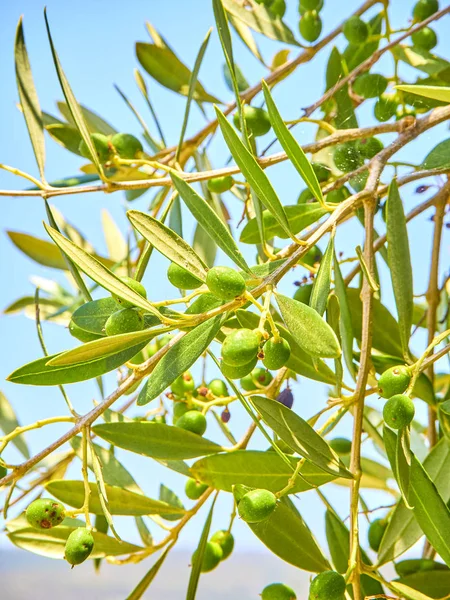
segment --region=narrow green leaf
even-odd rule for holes
[[[289,237],[293,237],[285,211],[278,197],[267,176],[251,152],[248,150],[222,112],[216,106],[215,108],[219,124],[226,143],[236,163],[264,206],[272,213],[274,217]]]
[[[128,251],[127,243],[119,227],[113,218],[110,212],[106,209],[102,209],[101,214],[101,222],[109,257],[115,263],[120,263],[127,257]]]
[[[222,451],[222,447],[198,435],[174,426],[151,422],[125,422],[96,425],[93,429],[96,435],[119,447],[144,456],[149,456],[153,458],[173,460],[193,458]]]
[[[390,589],[397,593],[401,594],[401,596],[407,600],[432,600],[429,596],[411,588],[405,584],[393,581],[389,585]]]
[[[312,204],[288,205],[284,207],[292,234],[296,234],[318,221],[327,213],[318,203],[310,203]],[[273,215],[267,209],[262,212],[265,237],[269,239],[273,237],[278,237],[284,239],[289,237],[284,230],[278,223]],[[240,235],[240,242],[250,244],[256,244],[260,242],[257,219],[256,217],[247,222]]]
[[[345,85],[334,93],[333,97],[336,102],[336,109],[335,124],[338,129],[358,128],[358,124],[352,100],[349,95],[349,86]],[[326,90],[334,87],[347,73],[347,66],[344,62],[342,56],[337,48],[333,47],[327,64],[326,75]]]
[[[126,600],[137,600],[141,599],[143,595],[149,587],[159,571],[166,557],[172,546],[170,544],[163,552],[160,557],[144,576],[131,593],[127,596]]]
[[[330,569],[330,566],[308,527],[293,503],[289,498],[283,497],[278,504],[274,512],[265,520],[260,523],[248,524],[252,531],[267,547],[274,554],[286,562],[306,571],[319,572]],[[234,489],[235,500],[238,495],[240,486],[236,485]]]
[[[260,61],[265,67],[266,64],[259,48],[249,27],[240,20],[235,18],[230,14],[228,12],[228,18],[235,31],[256,59]],[[250,86],[245,78],[241,79],[239,73],[236,73],[238,82],[240,83],[239,88],[242,91]]]
[[[202,226],[197,223],[194,234],[193,243],[192,245],[194,250],[205,264],[210,268],[214,265],[217,253],[217,245],[213,238],[212,239]]]
[[[324,200],[321,188],[316,175],[306,155],[284,122],[277,108],[266,82],[262,80],[262,86],[271,123],[279,142],[293,165],[299,173],[313,195],[319,202],[323,202]]]
[[[88,363],[83,363],[75,365],[63,366],[50,366],[47,363],[58,355],[46,356],[26,364],[12,372],[6,379],[14,383],[29,385],[59,385],[83,381],[97,377],[113,370],[123,365],[145,346],[148,342],[141,342],[141,343],[122,352],[106,357],[99,358]]]
[[[90,133],[100,133],[106,136],[111,136],[119,132],[113,127],[106,121],[96,113],[84,106],[80,104],[79,107]],[[75,125],[70,109],[67,103],[62,101],[58,101],[57,104],[59,110],[69,123]]]
[[[13,408],[4,394],[0,390],[0,428],[6,436],[20,426]],[[30,453],[25,439],[23,435],[18,435],[10,441],[24,457],[26,459],[30,459]]]
[[[126,284],[116,275],[87,252],[79,247],[52,228],[44,224],[47,232],[56,244],[75,264],[81,270],[92,279],[107,290],[132,303],[136,306],[158,316],[159,312],[154,308],[152,304]]]
[[[192,475],[198,480],[220,490],[231,492],[234,485],[241,484],[251,487],[267,489],[275,493],[284,488],[297,464],[298,458],[288,457],[292,465],[291,470],[275,452],[269,451],[238,450],[232,453],[210,455],[197,461],[191,468]],[[336,477],[315,466],[307,460],[300,470],[301,477],[298,477],[295,485],[288,493],[300,493],[332,481]]]
[[[152,44],[138,42],[136,45],[136,54],[138,59],[144,70],[163,86],[182,95],[187,96],[189,91],[189,84],[191,77],[191,72],[180,60],[173,52],[170,48]],[[220,103],[220,100],[206,92],[201,83],[197,80],[193,97],[195,101],[202,102],[209,102]]]
[[[439,143],[428,153],[423,162],[422,165],[424,169],[432,169],[446,167],[450,165],[450,138]]]
[[[226,11],[236,19],[240,21],[255,31],[262,34],[270,39],[297,46],[300,45],[295,38],[291,30],[278,18],[273,17],[269,11],[262,5],[257,3],[253,0],[248,0],[248,5],[244,6],[234,0],[222,0]]]
[[[159,329],[150,329],[100,338],[86,343],[73,349],[60,353],[48,361],[48,366],[67,366],[90,362],[102,358],[113,356],[130,348],[141,344],[145,345],[150,340],[164,331],[164,328]]]
[[[199,542],[193,561],[188,586],[186,597],[186,600],[195,600],[196,594],[201,573],[201,569],[205,550],[211,526],[215,503],[217,496],[214,499],[205,522]]]
[[[206,278],[205,265],[191,247],[179,236],[159,221],[146,214],[136,210],[130,210],[126,213],[132,224],[143,236],[147,241],[170,260],[181,266],[202,281]]]
[[[440,599],[445,597],[450,589],[450,571],[440,569],[429,570],[424,563],[424,570],[402,577],[393,583],[402,584],[420,592],[428,594],[432,599]],[[442,563],[434,563],[443,567]],[[424,559],[424,561],[430,559]]]
[[[16,31],[15,46],[15,65],[16,79],[20,102],[40,174],[41,180],[45,181],[44,169],[45,161],[45,145],[42,115],[37,94],[34,83],[23,31],[22,17],[20,17]]]
[[[324,439],[305,421],[293,411],[275,400],[258,396],[252,396],[251,401],[261,416],[264,422],[284,441],[293,449],[301,455],[326,472],[336,476],[352,479],[351,473],[344,467],[336,453],[332,450]]]
[[[151,499],[141,494],[139,494],[114,486],[107,485],[105,486],[109,502],[109,506],[112,514],[116,515],[133,516],[169,513],[177,514],[182,517],[185,511],[163,502]],[[84,482],[72,480],[54,480],[49,482],[45,485],[46,491],[62,502],[67,504],[76,508],[81,508],[84,501]],[[89,503],[89,509],[92,514],[102,514],[103,510],[100,502],[97,485],[91,482],[90,487],[91,492]]]
[[[46,9],[44,9],[44,16],[53,59],[60,84],[74,123],[87,147],[91,160],[96,167],[97,171],[102,175],[103,171],[101,165],[82,112],[65,75],[55,48],[53,42],[47,16]]]
[[[332,235],[327,246],[325,253],[322,258],[318,272],[314,280],[309,306],[318,312],[322,316],[326,309],[328,298],[330,292],[332,267],[334,252],[334,235]]]
[[[347,368],[354,379],[356,377],[353,359],[353,342],[354,338],[352,320],[350,308],[347,293],[347,289],[344,282],[336,254],[334,254],[334,276],[335,292],[339,301],[340,313],[340,332],[343,355]]]
[[[402,203],[395,178],[389,186],[388,198],[386,206],[387,230],[388,258],[392,283],[398,315],[400,335],[403,351],[406,358],[410,352],[408,347],[412,323],[413,307],[413,283],[412,270],[406,221]]]
[[[412,511],[408,509],[401,499],[395,509],[390,519],[379,549],[378,556],[379,565],[382,565],[393,560],[402,554],[412,546],[422,537],[423,533]],[[450,444],[446,438],[442,438],[433,448],[425,459],[423,465],[427,472],[434,482],[441,496],[447,501],[450,499],[450,479],[448,476],[448,465],[450,458]]]
[[[409,508],[413,508],[410,505],[409,494],[410,478],[411,456],[410,448],[409,433],[406,428],[399,430],[398,434],[394,434],[388,427],[383,426],[383,437],[388,458],[391,465],[392,471],[400,490],[404,503]]]
[[[442,101],[450,104],[450,87],[433,86],[415,85],[399,85],[395,87],[402,91],[407,92],[418,95],[433,99]]]
[[[251,271],[235,242],[228,228],[203,198],[190,185],[177,175],[172,172],[171,177],[175,187],[181,197],[196,220],[221,249],[242,269],[251,274]]]
[[[282,316],[288,329],[293,336],[298,345],[305,351],[316,357],[331,358],[336,358],[340,356],[341,352],[338,340],[334,332],[331,328],[319,315],[315,310],[304,304],[283,295],[277,293],[276,298]]]
[[[160,489],[159,500],[168,504],[175,507],[185,510],[183,504],[178,496],[170,489],[163,484],[160,484]],[[165,519],[171,521],[177,520],[177,516],[170,513],[160,515]]]
[[[223,323],[224,318],[221,314],[216,317],[208,320],[192,329],[165,354],[156,366],[148,380],[138,399],[138,405],[142,405],[146,404],[155,398],[171,385],[175,379],[192,366],[208,347],[219,331]]]
[[[69,151],[80,156],[79,147],[82,139],[77,128],[62,124],[51,124],[45,126],[45,129],[48,133],[56,142]],[[97,175],[95,179],[99,179]],[[54,186],[54,183],[50,184]]]
[[[188,93],[184,117],[177,149],[176,154],[176,160],[178,161],[184,138],[188,122],[191,104],[195,91],[198,79],[198,75],[208,44],[212,29],[210,29],[206,35],[197,55],[193,70],[190,76]]]
[[[72,322],[83,330],[99,335],[104,335],[105,324],[110,315],[118,309],[117,302],[111,297],[107,297],[82,304],[72,315]]]

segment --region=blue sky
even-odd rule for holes
[[[118,130],[141,135],[140,127],[113,87],[117,83],[132,100],[149,124],[151,120],[134,82],[133,69],[138,66],[134,50],[135,41],[149,41],[145,28],[145,20],[151,22],[188,66],[192,67],[199,47],[207,31],[214,23],[210,1],[204,0],[160,2],[135,0],[127,3],[79,0],[71,3],[49,0],[46,5],[55,43],[64,69],[79,102],[100,114]],[[15,29],[19,16],[23,13],[26,40],[42,109],[57,115],[55,104],[62,96],[53,66],[45,31],[42,2],[19,0],[4,7],[0,28],[0,73],[3,87],[0,97],[2,147],[0,161],[37,175],[37,170],[23,119],[16,107],[17,97],[14,73],[13,48]],[[32,292],[31,275],[37,275],[64,282],[63,274],[36,265],[13,247],[4,232],[9,229],[46,237],[41,222],[46,218],[43,203],[39,198],[3,198],[0,240],[1,276],[0,306],[4,307],[19,297]],[[101,253],[106,251],[100,227],[101,208],[107,208],[125,233],[127,225],[123,193],[111,195],[89,194],[56,198],[52,203],[90,239]],[[326,48],[314,61],[299,68],[294,75],[275,88],[274,97],[285,119],[298,118],[302,109],[320,96],[324,87],[324,68],[330,51]],[[0,317],[0,334],[3,341],[0,373],[2,381],[17,366],[42,356],[33,321],[22,316]],[[57,389],[19,386],[5,382],[0,386],[13,404],[23,424],[64,412],[64,403]],[[170,145],[178,140],[186,100],[147,78],[151,96]],[[181,477],[163,470],[152,461],[119,453],[149,496],[156,497],[160,481],[182,494],[184,482]],[[428,213],[409,227],[414,265],[415,293],[425,292],[432,228]],[[206,89],[226,102],[232,99],[222,77],[223,60],[218,36],[214,31],[199,76]],[[76,174],[82,161],[48,139],[46,172],[49,180]],[[286,163],[270,169],[269,173],[284,204],[293,204],[303,186],[294,169]],[[296,408],[302,416],[308,417],[325,405],[326,388],[304,380],[295,386]],[[164,279],[167,260],[155,255],[144,281],[151,300],[175,297],[174,290]],[[402,160],[419,162],[436,143],[448,137],[447,126],[442,125],[401,151]],[[236,60],[252,84],[266,73],[239,40],[234,39]],[[362,241],[362,229],[358,223],[343,226],[337,237],[337,248],[347,256],[354,254],[354,247]],[[90,382],[68,386],[69,394],[80,413],[89,410],[98,391]],[[317,511],[317,496],[308,492],[297,503],[322,542],[322,511]],[[44,335],[51,353],[74,346],[74,340],[65,330],[52,324],[44,324]],[[53,426],[28,436],[32,449],[38,451],[65,429]],[[403,24],[410,15],[413,1],[393,0],[391,13],[394,26]],[[323,11],[324,31],[328,32],[344,14],[336,10],[337,0],[327,0]],[[440,40],[435,52],[443,56],[449,56],[448,17],[435,26]],[[343,517],[348,514],[347,489],[332,486],[328,494]],[[258,550],[263,548],[243,523],[237,523],[236,528],[242,546]],[[223,166],[227,154],[220,136],[212,143],[210,157],[215,167]],[[216,511],[215,526],[226,527],[232,500],[224,495]],[[200,535],[201,521],[200,517],[187,527],[180,541],[192,547]],[[26,187],[23,181],[0,170],[0,188],[19,189]],[[195,105],[191,112],[187,135],[195,133],[206,122]],[[230,424],[238,437],[245,429],[248,421],[237,407]],[[407,211],[425,197],[414,195],[414,185],[405,187],[402,193]],[[257,39],[267,61],[283,46],[265,39]],[[295,128],[299,142],[310,142],[315,132],[310,125]],[[372,122],[372,100],[358,112],[360,123],[367,126]],[[296,33],[298,16],[295,2],[289,0],[287,21]],[[301,272],[289,273],[281,285],[282,291],[292,294],[294,281],[300,278]],[[382,272],[383,300],[392,308],[392,295],[388,278]],[[443,269],[448,267],[449,232],[443,231]],[[240,207],[233,209],[233,196],[227,198],[235,227],[239,219]],[[135,533],[119,518],[119,529],[134,541]],[[193,223],[186,214],[185,227],[187,240],[192,241]],[[147,195],[133,203],[133,208],[145,209],[151,196]],[[365,498],[373,503],[387,498],[379,494],[364,492]],[[387,57],[375,71],[389,72],[391,64]],[[344,421],[337,432],[350,435],[350,421]],[[349,13],[361,3],[347,0],[345,6]],[[211,422],[207,435],[213,437],[219,433]],[[253,250],[244,247],[248,260],[253,262]],[[404,67],[405,78],[414,81],[412,72]],[[114,376],[107,377],[109,390],[114,388]],[[420,350],[423,339],[419,335],[414,345]],[[78,464],[71,476],[79,479]],[[11,462],[19,457],[11,450]],[[273,140],[269,132],[264,142]],[[343,48],[343,38],[336,43]],[[226,261],[219,254],[219,264]]]

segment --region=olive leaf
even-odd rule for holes
[[[305,351],[315,357],[330,358],[336,358],[340,356],[341,350],[336,335],[329,325],[324,321],[314,309],[302,303],[281,294],[277,294],[276,299],[282,316],[288,329],[293,336],[297,344]]]
[[[309,306],[318,312],[318,314],[322,316],[325,312],[330,291],[331,285],[332,266],[334,253],[334,235],[332,235],[322,258],[319,269],[315,278],[310,299]]]
[[[195,600],[196,593],[202,569],[202,565],[212,521],[213,513],[217,496],[216,496],[213,501],[204,525],[196,552],[194,556],[187,591],[186,600]]]
[[[450,103],[450,87],[433,86],[417,85],[403,85],[395,86],[402,91],[407,92],[418,95],[433,99],[442,101],[446,103]]]
[[[125,600],[139,600],[143,595],[150,585],[158,573],[164,561],[172,547],[170,544],[164,551],[159,558],[155,563],[144,576],[142,579],[128,596]]]
[[[386,207],[387,229],[388,257],[390,272],[398,315],[400,337],[404,356],[409,357],[409,343],[413,314],[413,283],[412,270],[406,221],[403,206],[395,178],[389,186],[388,197]]]
[[[2,391],[0,391],[0,428],[6,436],[20,426],[13,408],[8,400]],[[16,435],[10,442],[15,445],[17,449],[24,457],[26,459],[30,458],[30,452],[24,436],[22,435]]]

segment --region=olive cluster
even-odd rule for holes
[[[91,138],[99,160],[102,165],[112,160],[116,156],[122,159],[131,160],[139,158],[143,152],[143,147],[140,141],[133,135],[125,133],[118,133],[112,136],[107,136],[100,133],[92,133]],[[83,139],[79,146],[79,153],[87,159],[91,159],[88,147]]]
[[[415,410],[414,404],[409,396],[404,394],[410,384],[412,375],[410,367],[403,365],[398,365],[385,370],[380,377],[378,383],[378,391],[381,397],[388,399],[383,410],[383,416],[386,424],[393,429],[401,429],[408,426],[414,418]]]
[[[47,530],[57,526],[63,522],[66,515],[65,507],[60,502],[47,498],[39,498],[31,503],[26,510],[26,516],[27,520],[32,527],[39,530]],[[91,554],[94,546],[94,538],[90,529],[83,527],[78,527],[69,534],[65,546],[64,558],[73,566],[78,565],[85,561]]]
[[[212,535],[210,539],[206,544],[203,555],[201,567],[201,572],[209,572],[216,568],[220,562],[226,560],[232,552],[234,548],[234,537],[229,531],[223,530],[219,530]],[[193,553],[192,562],[195,560],[198,550]]]

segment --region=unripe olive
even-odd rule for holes
[[[345,200],[350,197],[351,194],[346,186],[342,186],[341,188],[334,190],[330,191],[326,196],[326,201],[329,203],[339,203]]]
[[[190,372],[187,371],[175,379],[171,386],[171,391],[177,396],[181,398],[185,396],[186,393],[192,393],[195,388],[195,382]]]
[[[234,331],[225,338],[222,347],[222,357],[225,363],[229,365],[238,367],[247,364],[257,355],[260,342],[260,335],[256,330],[244,329],[246,328]]]
[[[278,394],[276,400],[288,408],[292,408],[294,400],[294,397],[292,392],[290,388],[286,388]]]
[[[312,43],[318,39],[321,33],[322,29],[322,21],[320,17],[316,11],[307,11],[301,16],[299,24],[299,31],[301,36],[308,42]]]
[[[221,379],[214,379],[208,384],[208,388],[213,395],[217,397],[227,397],[229,394],[228,389],[225,382]]]
[[[350,142],[346,142],[337,146],[334,151],[333,155],[336,166],[345,173],[350,172],[360,167],[363,163],[361,155],[354,144]]]
[[[383,417],[386,424],[393,429],[400,429],[409,425],[413,419],[415,412],[415,408],[411,399],[407,395],[399,394],[391,397],[385,404],[383,411]]]
[[[286,11],[286,4],[285,0],[273,0],[269,7],[269,11],[272,15],[273,17],[281,19],[284,15]]]
[[[224,530],[219,530],[212,535],[209,541],[216,543],[221,547],[222,551],[222,561],[229,557],[233,550],[234,546],[234,538],[232,534],[228,531]]]
[[[356,147],[362,157],[369,160],[382,151],[384,147],[382,142],[378,138],[372,137],[371,138],[361,139],[356,142]]]
[[[264,351],[264,356],[263,363],[266,368],[276,370],[284,366],[289,359],[291,353],[291,349],[288,341],[283,338],[276,340],[274,338],[270,338],[265,344],[263,349]]]
[[[319,263],[322,257],[322,252],[319,247],[315,245],[308,250],[305,255],[302,256],[301,261],[302,262],[310,266],[314,266],[315,264]]]
[[[323,183],[324,182],[328,181],[331,175],[331,170],[328,166],[321,163],[317,163],[313,162],[311,165],[314,171],[319,182]]]
[[[253,369],[250,373],[241,379],[240,384],[242,388],[246,391],[252,391],[256,389],[260,389],[262,387],[266,387],[272,382],[273,378],[270,372],[263,368],[259,367]]]
[[[167,273],[167,277],[171,284],[180,289],[185,290],[191,290],[199,288],[203,282],[193,275],[187,270],[175,263],[171,263],[168,269]]]
[[[259,360],[256,355],[249,363],[241,366],[233,366],[226,363],[222,361],[221,366],[221,370],[223,374],[230,379],[240,379],[244,377],[250,373],[254,368]]]
[[[355,93],[367,99],[381,96],[387,88],[388,81],[382,74],[368,73],[364,73],[356,78],[353,84],[353,89]]]
[[[381,122],[387,121],[393,117],[396,113],[398,103],[395,96],[389,95],[384,95],[379,98],[374,107],[374,115],[377,120]]]
[[[281,583],[272,583],[264,588],[261,594],[261,600],[296,600],[297,597],[293,589],[286,585]]]
[[[275,510],[277,501],[276,496],[268,490],[262,489],[256,489],[248,492],[242,497],[238,504],[238,512],[240,517],[247,523],[258,523],[268,518],[272,513]]]
[[[210,269],[207,274],[206,280],[206,284],[212,294],[223,300],[231,300],[242,295],[245,291],[245,281],[241,274],[229,267],[218,266]]]
[[[95,148],[99,160],[102,164],[111,159],[112,153],[109,140],[105,135],[98,133],[91,134],[91,139]],[[79,145],[79,151],[82,156],[87,159],[91,160],[88,148],[83,139]]]
[[[94,545],[94,538],[90,530],[84,527],[79,527],[72,532],[67,539],[65,547],[65,553],[64,558],[72,565],[78,565],[85,561],[92,552]]]
[[[125,276],[120,278],[123,282],[134,290],[138,294],[145,298],[147,297],[147,293],[143,285],[139,281],[127,276]],[[112,294],[112,297],[124,308],[130,308],[134,306],[133,303],[123,299],[116,294]]]
[[[411,372],[410,368],[404,365],[398,365],[385,370],[380,377],[378,383],[378,392],[382,398],[389,398],[397,394],[402,394],[407,388],[411,380]]]
[[[205,433],[207,427],[207,423],[206,418],[202,413],[196,410],[190,410],[185,413],[178,419],[176,423],[176,427],[186,430],[201,436]]]
[[[338,437],[333,439],[329,440],[328,445],[339,455],[344,456],[350,454],[352,445],[350,440],[340,437]]]
[[[271,124],[268,113],[264,109],[246,105],[243,108],[243,113],[248,131],[256,137],[265,135],[271,129]],[[236,128],[240,130],[240,123],[239,114],[235,112],[233,119]]]
[[[125,308],[115,312],[110,315],[105,324],[105,332],[107,336],[111,336],[121,334],[137,331],[144,329],[144,321],[143,317],[137,309],[133,308]]]
[[[196,500],[200,498],[203,493],[205,492],[209,485],[199,482],[192,478],[188,478],[185,485],[185,493],[188,498],[192,500]]]
[[[305,304],[309,304],[310,299],[313,285],[311,284],[305,284],[298,287],[294,295],[294,299]]]
[[[349,42],[353,44],[362,44],[367,40],[369,33],[368,27],[366,23],[358,16],[354,15],[349,18],[343,25],[343,31],[344,35]]]
[[[241,92],[245,91],[249,86],[249,85],[239,66],[235,62],[234,68],[238,90]],[[223,73],[225,81],[230,91],[234,90],[232,81],[227,63],[224,63],[223,68]]]
[[[215,178],[208,180],[207,186],[209,190],[214,193],[220,194],[230,190],[233,185],[233,178],[229,175],[224,176],[216,177]]]
[[[429,27],[424,27],[424,28],[412,34],[411,39],[414,45],[415,46],[423,49],[429,51],[436,46],[438,41],[437,36],[433,29]]]
[[[304,9],[306,11],[310,11],[315,10],[320,11],[323,6],[323,0],[300,0],[300,7]]]
[[[301,191],[299,195],[297,200],[297,204],[304,204],[315,200],[314,196],[309,189],[310,188],[307,188]]]
[[[378,552],[384,533],[387,527],[387,523],[385,519],[375,519],[370,525],[368,532],[368,538],[369,545],[374,552]]]
[[[309,593],[309,600],[344,600],[346,585],[344,577],[335,571],[325,571],[316,576],[311,583]]]
[[[71,335],[80,341],[84,343],[98,339],[99,336],[96,334],[85,330],[81,328],[77,325],[71,320],[69,324],[69,331]]]
[[[206,544],[203,557],[201,568],[201,572],[209,572],[216,568],[219,563],[222,559],[223,553],[222,549],[218,543],[209,541]],[[198,552],[196,549],[192,557],[192,562],[194,562]]]
[[[429,559],[422,558],[420,559],[408,559],[395,563],[395,569],[397,573],[400,577],[405,577],[412,574],[420,572],[432,571],[439,570],[448,570],[448,567],[442,563]]]
[[[422,21],[426,19],[438,11],[439,7],[438,0],[419,0],[415,5],[413,9],[413,16],[415,21]]]
[[[31,526],[37,529],[49,529],[58,525],[65,519],[65,507],[60,502],[47,498],[39,498],[31,503],[26,510],[26,516],[27,520]]]
[[[186,403],[184,402],[175,402],[173,408],[173,424],[175,425],[178,419],[188,411],[189,409]]]
[[[116,154],[118,154],[120,158],[131,160],[137,158],[143,151],[143,147],[139,139],[134,136],[130,134],[124,133],[119,133],[112,136],[111,142],[115,150]]]

